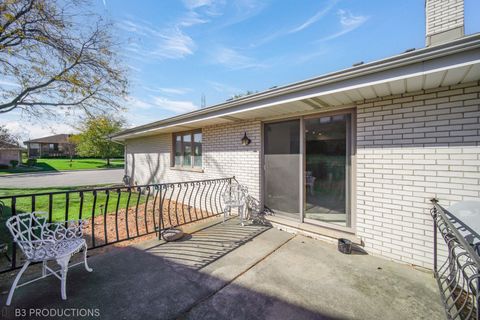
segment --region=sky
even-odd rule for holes
[[[424,0],[387,1],[383,0],[194,0],[137,0],[93,0],[93,10],[113,22],[113,34],[121,45],[118,53],[127,67],[130,86],[125,106],[128,110],[124,115],[129,126],[136,126],[201,108],[203,95],[207,106],[223,102],[233,95],[251,91],[260,91],[346,68],[360,61],[369,62],[401,53],[410,48],[422,48],[425,44]],[[56,133],[67,133],[74,132],[75,119],[65,119],[60,122],[36,121],[26,118],[16,111],[1,115],[0,122],[23,139],[39,137]],[[480,0],[465,0],[465,34],[480,32]]]

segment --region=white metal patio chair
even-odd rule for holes
[[[66,293],[66,280],[71,256],[79,251],[84,250],[84,261],[85,269],[89,272],[94,271],[87,265],[87,246],[86,241],[82,238],[83,230],[84,220],[72,220],[63,222],[51,223],[47,223],[47,214],[43,212],[33,212],[20,214],[13,216],[7,220],[6,225],[13,237],[14,241],[22,251],[26,257],[26,261],[17,275],[9,292],[6,305],[10,305],[15,290],[22,275],[29,265],[34,262],[42,262],[42,276],[27,283],[46,277],[49,273],[61,280],[61,296],[63,300],[67,300]],[[60,267],[60,271],[55,271],[48,267],[47,261],[55,260]]]
[[[226,216],[231,213],[231,208],[237,208],[241,222],[242,227],[244,224],[244,216],[246,201],[248,194],[248,189],[247,187],[237,183],[232,183],[222,195],[224,203],[224,209],[223,222],[225,222]]]

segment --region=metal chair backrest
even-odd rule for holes
[[[32,241],[45,241],[45,235],[47,219],[47,213],[43,212],[33,212],[31,213],[24,213],[15,215],[11,217],[6,221],[6,225],[14,239],[17,243],[24,253],[31,252],[34,248]]]
[[[237,183],[232,183],[228,189],[227,189],[223,195],[224,200],[226,204],[231,205],[241,205],[245,204],[246,198],[248,194],[248,189],[247,187]]]

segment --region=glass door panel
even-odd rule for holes
[[[191,155],[192,151],[191,144],[191,137],[190,133],[188,134],[183,135],[183,166],[189,167],[192,165],[191,160]]]
[[[265,205],[279,215],[296,219],[300,219],[300,167],[301,162],[300,147],[300,120],[294,120],[265,124],[264,131],[265,192]]]
[[[350,186],[350,169],[351,141],[350,137],[351,123],[351,114],[346,114],[305,119],[305,195],[304,216],[305,220],[319,221],[346,227],[350,226],[349,190]]]

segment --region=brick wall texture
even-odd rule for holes
[[[432,265],[433,230],[429,199],[433,197],[439,198],[441,204],[446,207],[455,202],[470,199],[479,199],[480,193],[480,84],[476,82],[468,84],[375,99],[357,103],[356,189],[356,233],[363,240],[366,250],[371,253],[402,262],[428,267]],[[203,151],[204,173],[174,170],[170,168],[170,156],[172,148],[172,134],[166,134],[127,141],[127,172],[137,183],[170,182],[236,176],[240,183],[247,185],[254,196],[261,200],[261,121],[249,121],[203,128]],[[252,142],[247,148],[239,143],[245,130]]]
[[[165,134],[129,140],[126,146],[126,166],[127,174],[138,184],[145,184],[165,182],[175,182],[230,177],[235,176],[240,183],[246,185],[253,196],[259,198],[261,175],[260,171],[261,155],[261,124],[258,120],[221,125],[209,126],[202,129],[202,156],[204,172],[196,172],[176,170],[171,168],[172,134]],[[249,146],[244,146],[240,143],[245,131],[252,142]]]
[[[444,31],[460,27],[464,25],[464,0],[426,0],[426,31],[427,35],[435,34]]]
[[[444,207],[461,200],[478,199],[480,195],[480,89],[479,82],[458,86],[448,87],[368,101],[357,106],[357,233],[364,241],[368,251],[396,260],[427,267],[432,264],[433,230],[429,199],[436,196]]]

